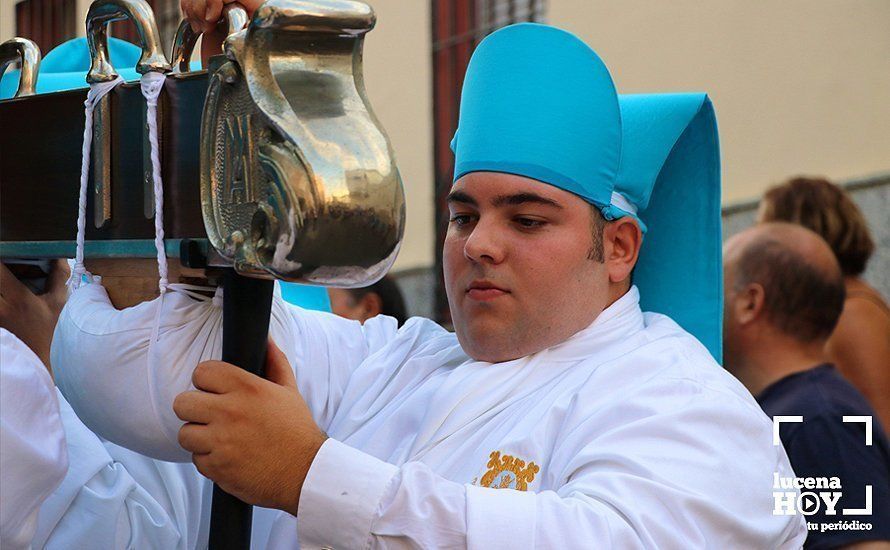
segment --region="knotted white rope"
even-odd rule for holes
[[[155,206],[155,245],[158,263],[160,300],[158,300],[156,315],[150,345],[158,339],[161,312],[163,308],[164,296],[167,290],[174,290],[196,299],[209,300],[209,298],[193,291],[207,291],[215,289],[209,287],[181,284],[170,284],[168,278],[168,267],[164,242],[163,215],[163,186],[161,170],[157,121],[157,105],[166,77],[162,72],[148,72],[140,78],[141,91],[146,101],[146,121],[149,132],[150,153],[153,191]],[[68,285],[73,288],[78,288],[85,277],[88,282],[94,282],[94,277],[86,271],[83,258],[86,220],[87,186],[89,175],[93,129],[93,111],[98,102],[117,85],[125,81],[119,77],[113,81],[91,84],[85,103],[85,124],[78,210],[78,228],[74,266]]]
[[[115,80],[90,84],[90,88],[85,101],[85,121],[82,151],[82,162],[80,179],[75,260],[68,283],[69,288],[74,289],[79,287],[85,275],[88,280],[92,280],[92,275],[86,271],[84,264],[84,248],[86,217],[87,187],[89,175],[93,129],[93,111],[98,102],[115,87],[124,81],[118,76]]]
[[[163,213],[163,187],[159,154],[157,119],[157,102],[166,78],[165,74],[158,72],[147,72],[140,79],[141,89],[147,105],[147,123],[149,131],[150,154],[152,169],[152,178],[155,209],[154,223],[155,227],[155,244],[157,255],[159,278],[159,290],[162,295],[166,292],[168,285],[168,268],[164,244]]]
[[[155,210],[154,222],[155,228],[155,243],[158,267],[160,299],[158,300],[154,326],[152,332],[151,342],[156,342],[159,336],[160,317],[163,306],[165,294],[169,286],[168,277],[168,267],[164,243],[163,214],[163,187],[159,154],[158,132],[157,125],[157,102],[166,79],[166,74],[158,72],[146,72],[140,79],[141,90],[146,102],[146,120],[149,132],[150,154],[152,169],[152,179]]]

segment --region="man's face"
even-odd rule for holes
[[[563,341],[590,324],[608,304],[609,276],[604,264],[589,258],[593,242],[593,213],[589,204],[573,194],[532,179],[502,173],[474,172],[459,179],[449,197],[450,220],[443,250],[444,277],[455,330],[462,347],[474,359],[492,362],[502,362],[534,353]]]

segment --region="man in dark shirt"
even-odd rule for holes
[[[724,247],[725,302],[724,311],[724,365],[750,390],[766,413],[779,422],[780,438],[798,478],[774,478],[775,513],[804,513],[810,533],[804,548],[890,548],[890,446],[884,431],[864,397],[825,360],[824,345],[841,312],[845,295],[842,275],[829,246],[815,233],[798,225],[773,223],[758,225],[729,239]],[[796,487],[801,493],[800,500],[785,495]]]

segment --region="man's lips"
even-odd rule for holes
[[[467,287],[467,296],[472,299],[480,301],[488,301],[510,293],[509,291],[488,282],[482,281],[475,281]]]

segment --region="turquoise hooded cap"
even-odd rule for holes
[[[481,171],[502,172],[535,179],[570,192],[598,207],[608,221],[632,215],[646,234],[633,277],[640,291],[642,310],[666,314],[700,340],[719,362],[722,356],[722,280],[719,147],[715,113],[706,93],[618,95],[608,70],[594,51],[571,33],[545,25],[525,23],[502,28],[481,42],[471,58],[463,86],[458,129],[451,144],[455,157],[454,182],[467,173]]]
[[[88,87],[86,76],[91,64],[91,59],[86,37],[81,37],[66,41],[51,50],[44,56],[39,69],[35,93],[42,94]],[[141,55],[141,48],[126,41],[109,37],[108,42],[109,53],[112,64],[123,79],[127,81],[139,80],[140,76],[135,69]],[[13,97],[18,86],[20,70],[6,71],[0,82],[0,99],[7,99]]]

